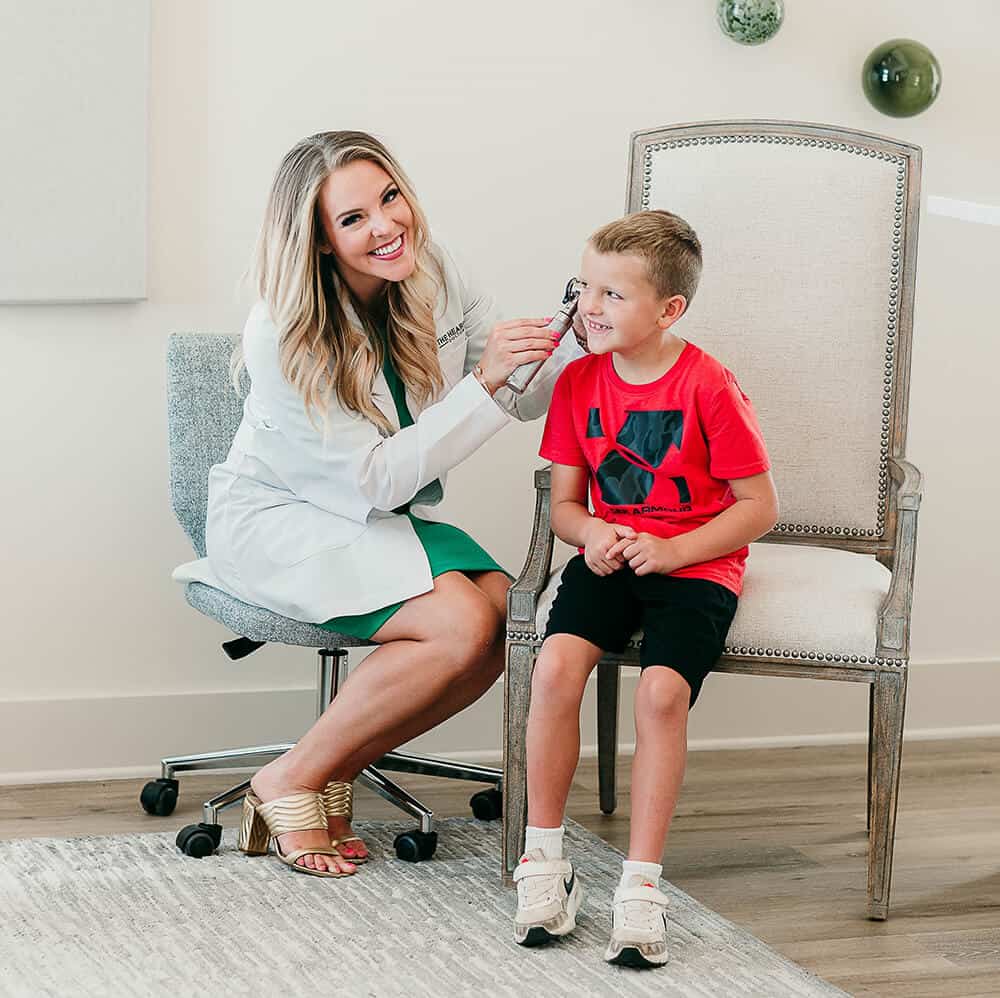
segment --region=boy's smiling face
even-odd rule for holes
[[[589,351],[594,354],[613,352],[627,356],[636,353],[642,353],[654,344],[659,345],[662,335],[683,312],[686,302],[682,295],[660,298],[648,277],[646,261],[634,253],[599,253],[589,243],[584,249],[579,280],[578,311],[586,332]]]

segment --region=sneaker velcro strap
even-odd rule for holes
[[[665,906],[669,905],[669,898],[656,888],[639,886],[630,888],[620,889],[615,892],[614,899],[615,904],[622,902],[635,901],[653,902]]]
[[[545,862],[533,861],[519,864],[514,871],[513,878],[515,882],[527,877],[553,875],[568,875],[570,871],[567,868],[565,861],[554,860]]]

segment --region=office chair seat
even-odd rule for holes
[[[267,609],[246,603],[223,591],[202,583],[189,583],[185,588],[185,598],[193,608],[225,625],[228,629],[254,642],[272,642],[316,648],[337,648],[370,646],[372,642],[352,636],[331,631],[319,626],[291,619]]]

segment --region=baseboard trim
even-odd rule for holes
[[[224,690],[39,699],[15,698],[0,701],[0,785],[31,784],[146,778],[159,776],[159,760],[166,756],[293,741],[313,722],[315,690],[302,686],[282,689]],[[779,678],[720,674],[711,677],[692,717],[689,733],[691,751],[779,748],[865,743],[868,693],[862,684],[826,683],[823,696],[815,695],[816,683],[791,683]],[[910,666],[906,737],[910,741],[1000,736],[992,705],[1000,701],[1000,660],[925,661]],[[443,725],[406,746],[409,752],[472,762],[497,762],[501,740],[503,684],[494,685],[480,701]],[[637,669],[628,669],[622,675],[622,708],[619,735],[622,752],[633,751],[634,733],[629,706],[640,676]],[[582,757],[596,756],[595,691],[592,683],[583,702]]]
[[[153,779],[160,775],[159,767],[132,766],[97,769],[48,770],[0,773],[0,786],[30,785],[60,783],[95,782],[132,779]],[[865,743],[867,736],[862,732],[845,732],[832,735],[718,739],[699,739],[689,742],[688,751],[722,751],[850,745]],[[1000,738],[1000,724],[945,728],[931,728],[905,731],[904,741],[909,742],[982,738]],[[452,761],[491,766],[500,766],[503,760],[496,752],[469,750],[447,752],[447,758]],[[581,745],[580,759],[597,759],[597,744]],[[634,753],[635,743],[619,745],[619,754],[628,756]],[[226,770],[235,776],[253,770]]]

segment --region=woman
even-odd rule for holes
[[[266,851],[269,836],[276,837],[278,856],[301,872],[328,877],[352,873],[368,852],[349,826],[349,809],[330,804],[367,764],[473,703],[503,670],[504,621],[509,577],[479,545],[457,528],[431,522],[429,508],[442,500],[445,475],[511,420],[541,416],[560,370],[582,351],[572,336],[560,348],[540,318],[494,323],[493,299],[474,288],[449,252],[430,241],[427,222],[403,170],[379,141],[362,132],[326,132],[302,140],[286,155],[274,180],[257,253],[256,279],[260,297],[245,326],[241,348],[252,385],[229,457],[211,471],[206,536],[208,558],[177,570],[176,579],[203,581],[277,613],[369,639],[379,645],[347,679],[335,701],[293,749],[258,772],[246,799],[240,845],[248,852]],[[547,360],[528,392],[518,398],[502,385],[515,367]]]

